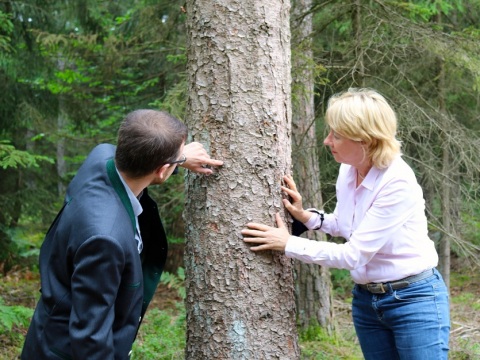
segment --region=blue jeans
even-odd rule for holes
[[[365,360],[440,360],[448,358],[448,348],[450,326],[449,303],[448,291],[439,272],[435,269],[433,275],[425,279],[413,283],[402,289],[394,290],[388,285],[388,291],[383,294],[373,294],[357,285],[353,288],[352,314],[355,328]]]

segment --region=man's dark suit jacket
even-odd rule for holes
[[[92,151],[68,187],[64,205],[48,231],[40,252],[41,296],[32,319],[25,342],[21,358],[30,360],[43,359],[79,359],[86,360],[127,359],[141,321],[158,283],[167,255],[167,242],[156,204],[145,190],[140,200],[144,212],[138,218],[144,247],[140,256],[135,238],[135,216],[128,196],[113,163],[115,146],[103,143]]]

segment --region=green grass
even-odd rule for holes
[[[318,327],[311,327],[299,334],[299,344],[301,351],[301,360],[359,360],[363,358],[360,347],[356,342],[354,332],[347,330],[337,331],[329,335],[325,329]]]
[[[459,345],[455,349],[451,349],[449,356],[449,360],[473,360],[480,359],[480,344],[474,340],[468,339],[459,339],[457,343]]]
[[[176,360],[184,359],[185,337],[186,322],[185,321],[185,310],[182,306],[178,306],[178,310],[176,314],[171,312],[154,309],[149,310],[146,314],[138,335],[133,347],[132,360],[149,360],[153,359],[164,360]]]
[[[451,303],[452,335],[450,338],[450,349],[449,360],[473,360],[480,359],[480,345],[478,331],[478,324],[471,321],[477,316],[474,312],[480,312],[480,302],[479,298],[480,288],[480,274],[476,271],[463,271],[459,272],[452,272],[450,277]]]
[[[461,304],[467,304],[473,309],[479,312],[480,308],[480,303],[478,298],[475,294],[468,292],[464,292],[451,298],[452,303]]]
[[[28,321],[38,296],[38,288],[39,284],[38,273],[24,270],[10,273],[8,277],[0,277],[0,292],[2,296],[0,303],[0,359],[14,359],[19,355],[28,326]],[[185,308],[181,300],[174,305],[162,310],[151,306],[147,312],[133,348],[132,360],[171,360],[184,359],[186,324]],[[480,310],[479,291],[480,276],[477,272],[465,271],[461,273],[452,273],[451,282],[452,330],[455,335],[451,337],[449,360],[467,360],[480,359],[480,343],[475,335],[479,325],[471,322]],[[318,327],[311,327],[299,333],[299,343],[302,360],[362,360],[361,350],[348,315],[335,321],[343,321],[343,326],[335,325],[336,331],[332,335]],[[346,310],[351,306],[351,281],[343,271],[337,271],[332,273],[332,281],[334,289],[334,297],[341,300]],[[184,280],[184,273],[180,271],[176,274],[166,274],[162,279],[162,286],[176,290],[181,298],[185,297]]]

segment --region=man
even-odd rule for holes
[[[150,110],[137,110],[127,115],[119,128],[117,147],[109,144],[98,145],[89,155],[68,187],[63,207],[48,231],[40,252],[41,295],[28,331],[21,357],[28,360],[37,359],[128,359],[140,324],[160,278],[167,255],[167,240],[155,203],[148,195],[147,186],[164,183],[179,165],[195,172],[208,175],[212,173],[211,167],[223,165],[222,161],[211,159],[200,143],[185,144],[187,129],[183,123],[166,112]]]

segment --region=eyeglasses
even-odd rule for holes
[[[171,164],[178,164],[179,166],[183,165],[186,161],[187,159],[185,155],[183,153],[182,155],[182,159],[174,161],[168,162]]]

